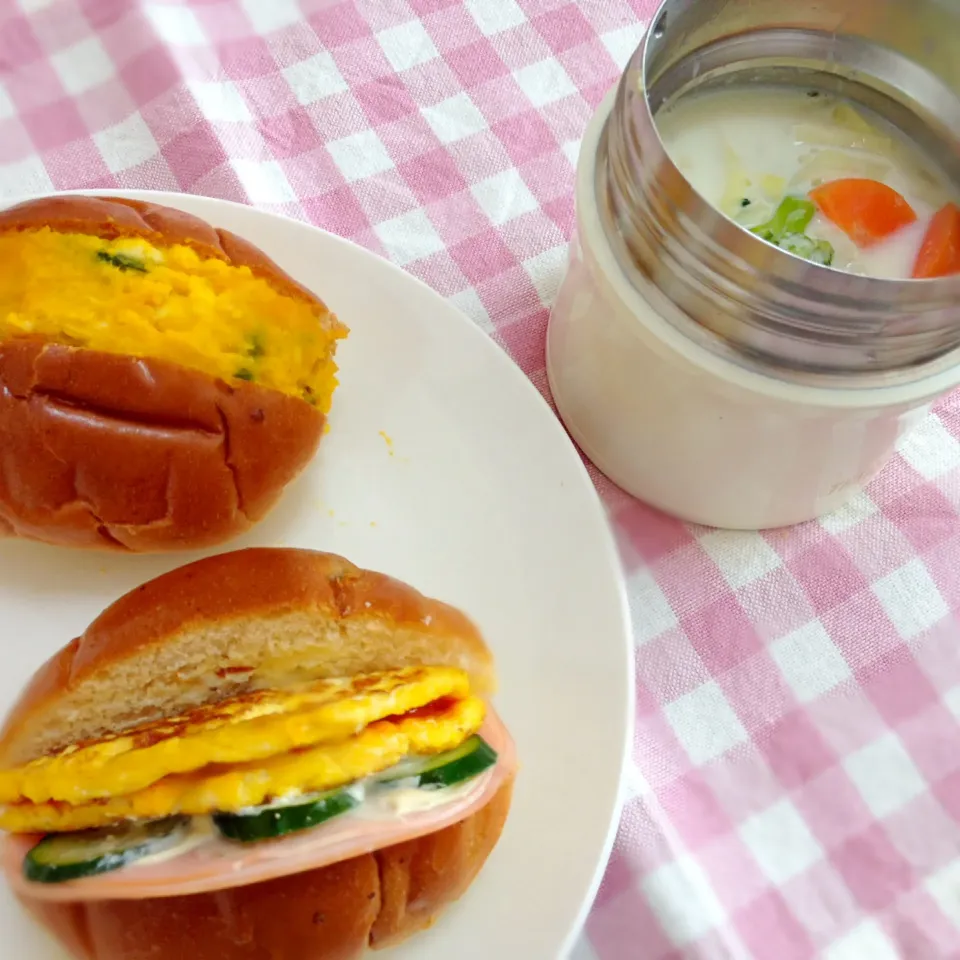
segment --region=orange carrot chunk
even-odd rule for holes
[[[848,235],[859,248],[867,247],[880,241],[902,228],[916,221],[916,214],[907,201],[897,191],[882,183],[871,179],[849,178],[828,182],[812,190],[809,195],[824,215]]]
[[[939,277],[960,273],[960,208],[954,203],[948,203],[935,214],[926,233],[914,267],[913,277],[920,279]]]

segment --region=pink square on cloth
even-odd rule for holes
[[[598,38],[594,37],[561,53],[558,58],[570,78],[583,96],[599,84],[605,92],[612,86],[612,82],[618,75],[617,67],[603,42]]]
[[[780,782],[788,789],[793,789],[811,781],[838,762],[837,754],[831,749],[804,710],[798,709],[788,713],[754,734],[756,743]]]
[[[22,121],[38,151],[44,152],[87,137],[90,131],[80,114],[73,99],[63,99],[54,103],[23,113]]]
[[[423,25],[438,51],[445,59],[454,51],[482,39],[482,34],[474,18],[460,0],[455,1],[433,11],[429,11],[421,17]]]
[[[818,615],[864,590],[868,585],[866,579],[854,563],[842,543],[831,537],[824,537],[801,552],[789,556],[784,563],[807,594],[810,604]]]
[[[382,122],[397,120],[417,112],[418,108],[403,82],[397,77],[386,77],[354,88],[353,92],[371,126],[376,126]]]
[[[635,888],[628,886],[596,907],[588,919],[586,928],[592,947],[599,960],[626,960],[624,953],[624,944],[635,945],[637,960],[674,960],[678,955],[646,897]]]
[[[162,151],[173,173],[183,189],[189,190],[201,179],[227,161],[227,155],[223,145],[209,125],[199,124],[191,130],[176,137],[165,145]]]
[[[439,251],[438,253],[422,258],[410,264],[407,269],[416,277],[426,283],[443,296],[449,297],[463,290],[467,285],[462,273],[459,268],[446,251]]]
[[[346,184],[323,194],[304,200],[303,207],[312,223],[340,236],[353,239],[370,227],[370,221],[358,200],[355,192]]]
[[[491,129],[501,141],[508,155],[516,166],[521,166],[533,159],[556,151],[558,144],[551,130],[538,111],[530,110],[503,118],[492,124]]]
[[[0,120],[0,164],[8,164],[25,159],[35,152],[35,148],[27,132],[18,120],[13,118]]]
[[[24,17],[15,16],[0,22],[0,62],[8,69],[17,69],[45,57],[45,51],[28,21]]]
[[[935,784],[957,773],[960,769],[960,752],[955,748],[960,736],[960,726],[955,715],[940,701],[925,710],[897,724],[898,733],[914,763],[928,783]]]
[[[489,39],[484,38],[449,51],[445,55],[446,63],[456,75],[465,89],[469,91],[475,89],[482,84],[508,73],[509,69]]]
[[[752,951],[755,957],[766,957],[777,960],[806,960],[815,956],[817,952],[807,932],[791,911],[780,891],[771,890],[737,912],[733,919],[733,923],[745,945]]]
[[[688,547],[694,543],[693,537],[684,525],[640,501],[628,500],[622,508],[616,512],[613,518],[618,529],[624,533],[637,555],[648,563],[653,564],[683,548]]]
[[[547,312],[540,304],[535,288],[523,268],[518,265],[505,276],[498,276],[477,285],[478,292],[488,309],[509,316],[506,325],[498,328],[499,340],[519,365],[529,374],[544,367],[545,348],[542,336],[546,330]]]
[[[461,0],[406,0],[413,11],[421,17],[425,17],[432,13],[461,5]]]
[[[467,186],[466,182],[448,151],[439,147],[434,150],[398,165],[397,170],[420,202],[425,206],[463,192]]]
[[[899,646],[873,668],[865,670],[859,678],[861,686],[887,724],[894,726],[939,702],[939,693],[921,670],[908,648]]]
[[[469,238],[479,235],[489,227],[489,220],[483,212],[472,193],[467,189],[426,205],[426,211],[438,234],[448,248],[452,247]]]
[[[245,80],[253,78],[269,76],[276,72],[277,64],[266,40],[259,36],[246,36],[217,44],[217,54],[220,68],[227,77],[234,80]]]
[[[904,895],[882,918],[883,926],[893,942],[898,946],[901,956],[914,960],[956,960],[960,955],[960,938],[956,924],[946,917],[940,906],[926,890],[921,888]]]
[[[280,159],[297,157],[309,152],[316,142],[316,131],[311,116],[303,107],[295,107],[286,112],[267,117],[263,117],[257,122],[257,127],[266,148],[273,157]]]
[[[792,799],[811,831],[823,847],[828,851],[841,845],[845,840],[862,832],[872,823],[874,818],[843,768],[838,765],[830,768],[794,789]]]
[[[663,631],[659,636],[652,637],[638,647],[635,655],[637,676],[655,696],[660,704],[667,704],[710,680],[710,671],[695,649],[685,631],[679,627],[673,627]]]
[[[558,54],[573,47],[586,43],[596,36],[595,31],[576,3],[567,3],[533,19],[532,23],[541,36],[546,40],[554,54]]]
[[[958,530],[956,507],[934,483],[924,483],[902,497],[885,503],[882,509],[883,515],[896,525],[906,539],[919,554],[939,544],[948,541],[956,541]]]
[[[531,23],[524,22],[494,35],[491,39],[494,46],[507,66],[514,71],[539,62],[551,57],[553,51]]]
[[[717,676],[756,654],[761,648],[760,640],[733,592],[729,590],[710,603],[682,616],[680,623],[710,673]]]
[[[324,4],[322,9],[308,16],[308,20],[325,48],[335,49],[359,38],[369,36],[371,32],[370,26],[353,3],[346,2],[333,5]]]
[[[672,828],[678,832],[687,847],[694,851],[710,841],[729,832],[732,828],[731,820],[716,798],[701,772],[694,770],[670,781],[656,791],[657,798],[667,816]]]
[[[173,59],[165,48],[157,47],[148,50],[122,67],[119,75],[130,93],[139,104],[146,104],[181,82],[181,75]]]
[[[831,852],[830,859],[843,877],[857,901],[864,910],[871,912],[882,910],[893,904],[899,896],[911,889],[916,882],[916,876],[910,865],[891,842],[882,825],[875,824]]]
[[[3,81],[10,99],[21,114],[62,99],[65,95],[62,83],[48,61],[37,61],[19,68]]]
[[[55,189],[107,188],[116,185],[115,179],[106,166],[100,152],[92,140],[74,140],[67,144],[46,151],[43,158],[45,166]]]

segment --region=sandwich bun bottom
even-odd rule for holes
[[[94,902],[47,902],[19,895],[22,904],[78,960],[355,960],[367,950],[392,946],[431,926],[444,909],[468,889],[498,842],[509,811],[514,781],[511,775],[487,804],[463,821],[426,836],[317,869],[256,884],[189,896]]]

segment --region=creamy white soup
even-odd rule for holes
[[[960,273],[960,207],[951,185],[925,155],[895,131],[857,107],[822,92],[756,87],[734,87],[692,95],[667,106],[657,116],[657,126],[669,156],[695,189],[718,210],[771,243],[808,260],[850,272],[882,278],[923,278]]]

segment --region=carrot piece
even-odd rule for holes
[[[915,264],[912,276],[919,279],[939,277],[960,273],[960,208],[954,203],[948,203],[937,212],[932,219],[924,238]]]
[[[895,190],[883,183],[871,179],[847,178],[828,182],[812,190],[809,195],[824,215],[848,235],[858,247],[867,247],[874,244],[900,229],[916,221],[917,216],[907,201]]]

